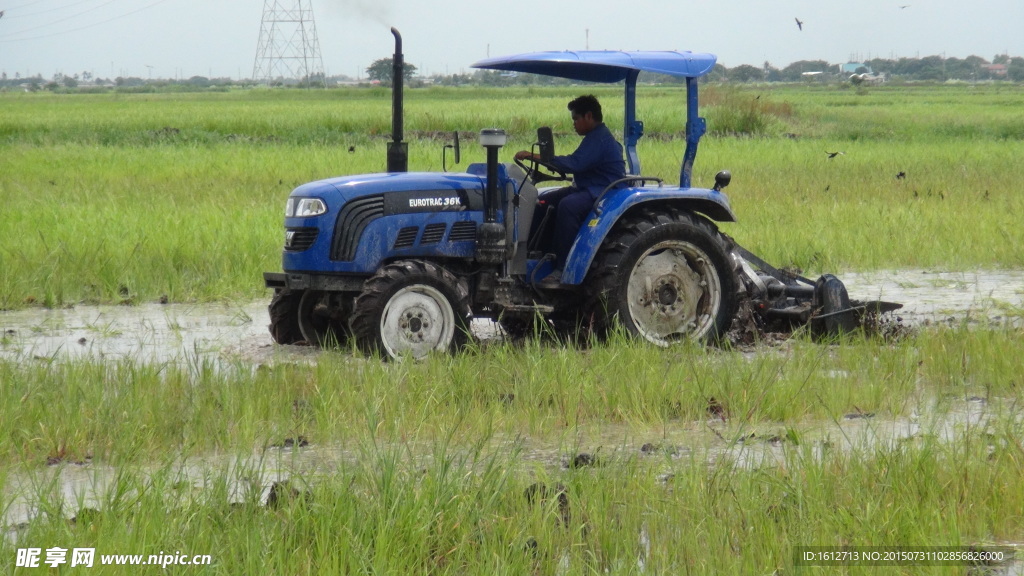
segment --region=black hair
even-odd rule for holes
[[[583,95],[569,102],[567,108],[573,113],[582,116],[589,112],[593,117],[596,122],[603,122],[603,117],[601,105],[596,97],[592,95]]]

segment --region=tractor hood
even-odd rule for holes
[[[386,173],[355,175],[326,179],[304,184],[294,189],[290,196],[297,197],[319,197],[327,201],[329,205],[338,206],[360,197],[391,192],[423,192],[428,197],[430,192],[454,192],[458,195],[480,196],[485,186],[484,177],[465,173],[393,172]]]
[[[581,81],[612,83],[624,80],[632,72],[646,72],[692,78],[703,76],[712,70],[716,62],[716,56],[708,53],[669,51],[562,51],[558,52],[536,52],[481,60],[473,64],[474,68],[501,70],[546,75]]]

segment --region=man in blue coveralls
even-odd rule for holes
[[[553,272],[538,283],[541,288],[557,288],[561,283],[561,275],[569,252],[585,218],[602,192],[613,182],[625,177],[625,166],[622,147],[605,124],[600,103],[594,95],[585,95],[572,100],[568,105],[576,133],[584,137],[575,152],[567,156],[554,156],[547,164],[559,171],[573,174],[574,178],[571,186],[545,193],[540,201],[556,207],[555,228],[553,238],[553,246],[556,259]],[[539,160],[539,156],[527,151],[520,151],[515,154],[517,160]]]

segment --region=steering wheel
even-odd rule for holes
[[[542,161],[535,157],[528,159],[529,166],[519,159],[514,158],[515,164],[522,168],[530,178],[532,183],[536,184],[540,182],[562,180],[564,181],[571,180],[565,173]],[[550,173],[541,172],[541,168],[545,169]]]

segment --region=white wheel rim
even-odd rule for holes
[[[721,287],[718,275],[708,256],[703,250],[688,242],[669,240],[657,244],[646,251],[637,261],[628,278],[626,295],[629,314],[638,333],[647,340],[660,346],[666,346],[685,337],[702,338],[712,330],[721,302]]]
[[[388,300],[381,317],[380,331],[382,344],[391,357],[397,358],[407,355],[417,359],[423,358],[431,351],[445,351],[450,346],[455,334],[455,315],[449,300],[437,289],[429,285],[418,284],[402,288]]]

